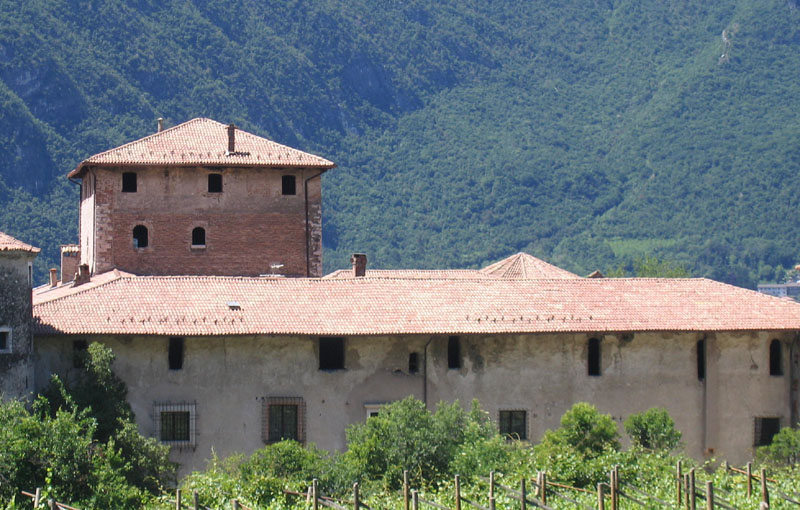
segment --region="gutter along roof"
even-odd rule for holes
[[[800,330],[800,304],[706,279],[665,279],[631,278],[581,279],[347,278],[336,279],[191,276],[136,276],[114,272],[96,276],[95,283],[52,290],[38,288],[34,295],[34,331],[38,334],[99,334],[207,336],[226,335],[342,335],[489,334],[588,332]]]

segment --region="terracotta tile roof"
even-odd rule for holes
[[[482,273],[478,270],[465,269],[453,270],[416,270],[403,269],[399,270],[367,270],[363,278],[416,279],[485,279],[492,277]],[[352,269],[344,269],[335,271],[323,277],[325,279],[341,279],[354,278]]]
[[[677,331],[800,330],[800,304],[705,279],[570,279],[530,280],[508,279],[401,279],[379,278],[330,279],[291,279],[199,276],[189,277],[132,276],[119,274],[99,283],[70,288],[68,293],[34,296],[34,328],[38,334],[106,334],[202,336],[225,335],[379,335],[412,334],[488,334],[515,333]],[[227,304],[238,303],[239,310]]]
[[[80,175],[86,165],[98,164],[130,166],[147,165],[173,165],[180,166],[205,165],[284,167],[306,167],[328,169],[335,167],[334,163],[323,158],[288,147],[239,129],[235,133],[235,152],[228,154],[228,134],[226,125],[207,118],[196,118],[189,121],[93,156],[80,163],[68,176],[73,177]]]
[[[520,278],[524,279],[543,278],[580,278],[580,276],[550,264],[542,260],[525,253],[521,252],[488,266],[480,270],[481,273],[499,278]]]
[[[25,243],[13,237],[2,232],[0,232],[0,251],[20,251],[32,253],[39,253],[40,249]]]

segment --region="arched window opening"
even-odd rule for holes
[[[697,377],[699,381],[704,381],[706,374],[706,355],[705,340],[701,339],[702,340],[697,341],[696,348],[697,370]]]
[[[782,350],[782,346],[780,341],[776,339],[773,339],[770,344],[769,353],[769,373],[773,376],[779,376],[783,375]]]
[[[192,246],[195,247],[206,246],[206,236],[205,229],[201,227],[197,227],[192,230]]]
[[[589,376],[601,376],[601,357],[600,340],[596,338],[591,338],[588,342],[588,356],[587,371]]]
[[[134,248],[144,248],[148,246],[148,230],[145,226],[141,225],[137,225],[133,230],[133,240]]]

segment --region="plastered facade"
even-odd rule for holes
[[[103,341],[117,354],[114,370],[128,384],[130,401],[143,435],[158,436],[154,426],[154,402],[195,403],[196,446],[173,449],[173,459],[181,463],[181,474],[203,468],[213,449],[221,457],[237,452],[249,453],[263,446],[263,404],[268,397],[300,397],[305,407],[305,440],[325,449],[343,450],[347,425],[364,421],[368,407],[413,395],[433,408],[437,402],[459,400],[465,405],[475,397],[496,421],[500,410],[525,410],[528,439],[538,440],[547,429],[556,428],[563,413],[575,402],[587,401],[613,416],[623,436],[622,423],[628,415],[657,406],[666,407],[682,434],[686,452],[697,458],[715,455],[739,464],[752,457],[756,417],[778,417],[782,426],[790,425],[796,400],[798,337],[793,333],[749,332],[745,333],[676,333],[489,335],[460,337],[462,368],[448,369],[447,336],[345,337],[345,369],[329,371],[318,370],[318,338],[267,336],[217,337],[186,337],[183,369],[168,370],[168,337],[82,337],[90,341]],[[51,370],[70,378],[73,337],[37,337],[37,381],[46,381]],[[601,376],[587,375],[587,342],[592,337],[601,339]],[[769,344],[774,338],[782,343],[783,376],[769,376]],[[698,380],[696,344],[702,338],[708,345],[705,380]],[[419,355],[419,372],[409,373],[409,354]]]
[[[82,181],[80,226],[81,262],[88,265],[93,275],[115,268],[141,275],[217,275],[250,276],[275,273],[290,276],[321,276],[322,262],[320,170],[313,169],[234,167],[88,167]],[[132,230],[139,225],[147,228],[148,242],[146,247],[135,247]],[[122,172],[136,172],[136,192],[122,192]],[[208,192],[208,174],[222,174],[222,192]],[[284,175],[294,176],[296,194],[287,196],[282,193],[282,179]],[[197,226],[205,230],[205,245],[192,246],[192,232]]]
[[[0,252],[0,331],[5,334],[5,348],[0,348],[0,397],[5,399],[26,398],[31,394],[34,388],[33,348],[31,325],[31,295],[30,270],[32,259],[36,256],[20,252]]]

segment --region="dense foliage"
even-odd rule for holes
[[[39,280],[57,259],[58,243],[77,241],[77,189],[63,178],[84,157],[154,132],[157,116],[172,124],[205,115],[328,157],[340,165],[324,177],[324,238],[326,270],[346,266],[350,252],[368,252],[372,267],[476,267],[525,250],[578,273],[621,267],[630,272],[637,257],[648,254],[676,262],[690,273],[748,286],[784,278],[797,261],[800,189],[800,159],[795,144],[799,125],[800,12],[796,0],[532,2],[464,0],[439,2],[350,0],[294,1],[268,7],[251,2],[79,0],[74,2],[33,0],[0,5],[0,229],[44,248],[36,267]]]
[[[632,440],[633,444],[648,450],[659,451],[670,451],[678,447],[682,434],[675,427],[675,423],[664,408],[652,408],[644,412],[631,415],[624,421],[624,427],[626,432]]]

